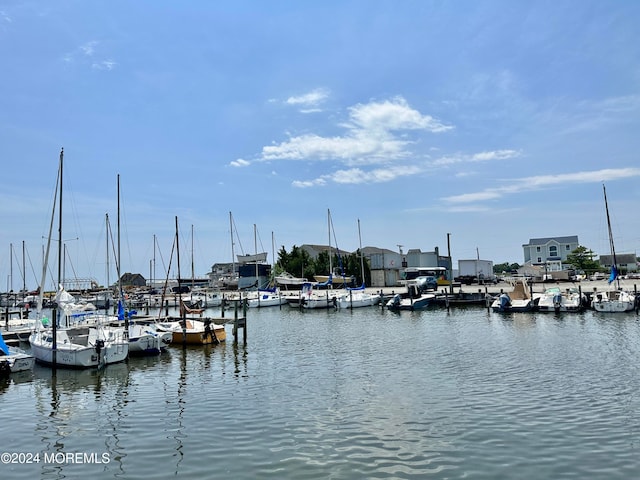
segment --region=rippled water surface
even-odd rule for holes
[[[506,316],[475,308],[394,313],[375,309],[301,312],[285,307],[249,311],[247,343],[234,344],[230,325],[226,344],[208,348],[172,348],[156,358],[133,358],[126,364],[112,365],[100,372],[58,370],[54,378],[50,369],[36,366],[36,371],[0,382],[1,451],[40,454],[39,462],[0,464],[0,477],[13,479],[54,478],[146,478],[297,479],[430,478],[437,479],[560,478],[627,479],[640,477],[640,319],[634,314],[514,314]]]

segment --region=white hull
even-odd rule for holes
[[[129,326],[129,355],[150,355],[159,354],[166,345],[162,340],[161,335],[148,326],[141,324],[134,324]]]
[[[184,295],[184,300],[190,302],[194,304],[200,302],[201,307],[207,308],[220,306],[222,303],[222,292],[208,292],[204,293],[200,292],[192,292],[192,293]]]
[[[84,334],[82,329],[57,330],[57,340],[55,365],[59,367],[76,368],[86,368],[97,367],[123,361],[128,357],[129,345],[122,329],[88,328]],[[38,363],[53,365],[53,338],[51,329],[33,332],[29,339],[33,355]],[[104,345],[100,345],[99,340],[103,341]]]
[[[277,285],[287,287],[296,287],[301,288],[303,284],[309,281],[305,278],[299,277],[295,277],[287,273],[283,274],[275,277],[275,281]]]
[[[599,312],[612,313],[616,313],[629,312],[634,310],[636,300],[634,295],[621,290],[611,290],[613,291],[601,292],[595,294],[592,300],[591,305],[593,309]]]
[[[355,282],[355,278],[352,276],[344,276],[346,277],[331,275],[333,276],[325,275],[315,275],[314,277],[315,281],[321,283],[325,283],[331,280],[332,285],[350,285]]]
[[[9,354],[0,356],[0,375],[3,373],[15,373],[17,372],[31,370],[33,367],[35,359],[34,356],[30,355],[23,351],[17,348],[9,347]]]
[[[494,300],[491,306],[492,310],[496,312],[522,312],[531,311],[533,308],[531,300],[527,299],[522,299],[511,300],[509,305],[502,305],[499,298]]]
[[[387,302],[386,307],[390,310],[410,310],[408,311],[420,310],[429,306],[436,298],[435,294],[423,294],[418,297],[413,298],[409,297],[404,297],[399,294],[397,294]]]
[[[337,297],[330,297],[308,298],[302,297],[300,304],[301,308],[306,309],[318,309],[337,308]]]
[[[356,308],[372,306],[377,305],[380,301],[380,295],[360,291],[356,292],[350,292],[343,296],[338,299],[338,307],[342,309],[349,308]]]
[[[267,293],[260,293],[257,298],[251,298],[247,300],[247,306],[250,308],[258,308],[274,306],[279,306],[287,303],[287,299],[281,295],[277,294]]]
[[[511,294],[503,293],[494,300],[491,306],[492,310],[496,312],[524,312],[533,310],[534,305],[529,286],[524,279],[515,283],[513,290]]]
[[[537,298],[537,310],[541,312],[574,312],[582,310],[585,303],[583,300],[583,296],[575,289],[569,289],[565,292],[561,292],[559,288],[554,287],[547,290]]]

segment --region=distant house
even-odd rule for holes
[[[326,252],[326,253],[330,252],[333,254],[339,253],[339,255],[343,257],[348,255],[351,253],[340,249],[336,253],[336,248],[326,245],[308,244],[304,244],[299,247],[308,253],[310,258],[315,260],[321,252]]]
[[[536,265],[544,265],[550,270],[561,269],[562,261],[566,261],[568,255],[579,247],[578,235],[569,236],[538,238],[534,238],[530,239],[528,244],[523,244],[524,258],[525,264]]]
[[[638,271],[638,264],[636,255],[628,253],[627,254],[623,253],[624,254],[616,254],[617,267],[621,274]],[[608,269],[610,269],[613,264],[613,255],[600,255],[599,260],[600,265]]]
[[[146,287],[146,279],[140,274],[126,273],[121,276],[120,282],[123,287]]]

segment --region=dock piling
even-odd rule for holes
[[[239,301],[235,299],[234,304],[234,322],[233,326],[234,344],[238,342],[238,329],[241,328],[243,329],[243,340],[246,345],[247,339],[247,335],[246,314],[241,317],[239,315]]]

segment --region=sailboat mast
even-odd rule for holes
[[[232,263],[232,267],[231,278],[232,280],[235,276],[235,255],[234,248],[233,227],[233,222],[232,213],[230,210],[229,214],[230,226],[231,243]]]
[[[609,213],[606,192],[606,188],[603,183],[603,191],[604,195],[607,224],[608,229],[609,237],[610,248],[612,256],[612,266],[614,270],[615,274],[615,279],[618,286],[619,286],[619,281],[617,271],[618,267],[617,266],[617,260],[614,243]]]
[[[364,261],[362,248],[361,233],[360,224],[360,220],[358,219],[357,221],[358,225],[358,229],[359,243],[360,251],[361,269],[362,281],[362,285],[365,286],[365,280]]]
[[[109,270],[110,266],[109,241],[109,216],[107,212],[105,215],[105,221],[106,227],[105,225],[106,235],[106,281],[107,289],[110,289],[110,274]]]
[[[254,226],[254,244],[255,256],[255,264],[256,286],[256,290],[260,289],[259,288],[259,274],[258,261],[257,240],[257,227],[255,223]]]
[[[328,229],[329,249],[329,275],[331,278],[333,271],[332,263],[331,244],[331,218],[330,209],[328,209]]]
[[[126,308],[124,304],[124,297],[122,289],[121,255],[121,241],[120,208],[120,176],[118,173],[117,178],[117,262],[118,288],[120,300],[124,310],[125,338],[128,338],[129,326],[128,313],[126,312]],[[120,307],[118,314],[120,317]]]
[[[7,292],[12,292],[13,290],[13,245],[14,244],[10,243],[10,268],[9,281],[7,286],[8,288]]]
[[[63,149],[61,149],[59,163],[60,161],[59,174],[59,202],[58,235],[58,284],[61,280],[62,232],[62,216],[63,170]],[[52,362],[53,367],[55,368],[57,361],[57,320],[58,308],[53,310],[52,315]]]
[[[120,265],[121,257],[120,226],[120,176],[118,173],[117,178],[117,266],[118,282],[119,294],[123,293],[122,292],[121,278]]]
[[[181,272],[180,265],[179,242],[178,218],[176,215],[175,220],[175,227],[176,229],[175,238],[177,257],[177,279],[178,287],[179,301],[180,307],[182,310],[182,300],[181,293],[182,293],[180,273]]]
[[[26,275],[25,254],[25,242],[23,239],[22,244],[22,266],[23,286],[23,292],[22,299],[24,300],[26,293]]]

